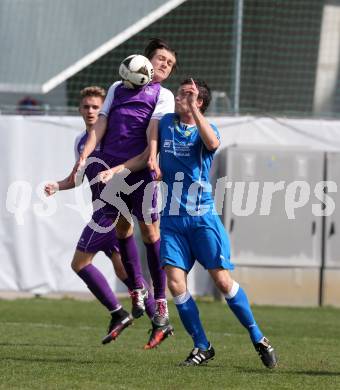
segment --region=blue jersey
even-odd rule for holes
[[[166,114],[159,123],[159,141],[160,165],[163,175],[163,181],[167,186],[167,191],[162,191],[166,197],[163,201],[166,203],[161,216],[169,216],[178,215],[183,216],[194,215],[202,215],[214,209],[214,203],[212,195],[212,187],[209,181],[209,174],[213,159],[214,152],[207,149],[202,141],[196,126],[187,126],[179,122],[179,117],[175,114]],[[219,134],[216,126],[211,124],[211,126],[219,139]]]

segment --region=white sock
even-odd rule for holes
[[[187,291],[175,297],[173,297],[174,301],[175,304],[178,305],[183,304],[189,300],[191,296],[188,290]]]
[[[236,281],[233,281],[233,284],[230,290],[226,295],[225,293],[225,298],[227,299],[231,299],[236,296],[236,295],[238,291],[240,286],[239,285]]]

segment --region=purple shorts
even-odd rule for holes
[[[147,169],[145,169],[138,172],[131,173],[127,176],[124,179],[127,185],[127,189],[119,192],[117,196],[116,188],[113,183],[110,189],[110,181],[106,186],[107,195],[103,196],[104,191],[101,192],[100,198],[105,200],[106,204],[101,210],[105,215],[117,215],[117,213],[125,214],[122,211],[122,207],[115,205],[113,199],[119,200],[119,202],[123,202],[128,210],[140,221],[147,223],[153,223],[159,219],[159,214],[155,211],[157,208],[157,183],[154,179],[153,172]],[[103,153],[102,157],[107,165],[114,167],[122,162],[113,157]],[[128,193],[133,186],[137,186],[129,193]],[[112,196],[109,195],[111,191]],[[139,185],[138,183],[142,181]]]
[[[81,235],[76,248],[78,250],[89,253],[96,253],[102,251],[111,259],[114,252],[119,252],[119,248],[118,241],[116,237],[112,219],[108,217],[101,212],[97,212],[93,214],[92,219],[84,229]]]

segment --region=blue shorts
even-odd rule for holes
[[[230,248],[229,239],[222,223],[217,215],[213,215],[209,213],[202,216],[166,216],[162,217],[160,226],[161,232],[161,242],[160,251],[162,266],[169,265],[180,268],[188,272],[191,270],[196,260],[206,269],[216,269],[221,268],[231,270],[235,268],[230,261]]]

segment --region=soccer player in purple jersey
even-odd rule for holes
[[[112,220],[103,213],[101,209],[94,210],[91,221],[84,229],[78,242],[71,266],[80,278],[85,282],[89,289],[100,302],[107,308],[111,315],[108,333],[103,340],[104,344],[116,339],[123,330],[132,323],[133,319],[131,315],[124,309],[110,287],[104,275],[92,263],[94,257],[99,251],[103,251],[112,262],[117,277],[131,290],[134,287],[129,279],[122,262]],[[89,133],[96,122],[105,97],[105,90],[96,86],[92,86],[83,89],[80,93],[81,100],[80,101],[79,111],[82,116],[87,129],[76,138],[74,147],[76,159],[77,160],[83,148]],[[89,182],[92,194],[92,201],[95,202],[99,197],[98,186],[95,181],[97,174],[104,167],[99,163],[93,162],[84,170]],[[59,190],[66,190],[76,187],[67,178],[61,181],[48,183],[45,187],[45,192],[47,196],[53,195]],[[146,311],[150,318],[153,318],[155,309],[155,303],[152,295],[150,291],[146,303]],[[91,156],[95,158],[101,147],[98,144]],[[142,281],[146,286],[146,281]]]
[[[162,82],[168,78],[176,66],[176,52],[165,42],[159,39],[152,39],[145,49],[144,54],[152,63],[154,70],[154,78],[150,84],[136,89],[129,89],[120,81],[114,83],[110,88],[97,122],[91,132],[78,161],[73,170],[74,175],[85,163],[87,158],[93,151],[97,143],[101,141],[102,149],[101,157],[111,168],[141,153],[148,145],[147,135],[154,129],[158,127],[158,123],[165,113],[174,112],[174,97],[170,91],[161,86]],[[153,174],[148,168],[127,177],[126,181],[131,188],[142,180],[142,184],[130,194],[121,193],[120,197],[126,204],[130,212],[136,216],[145,246],[150,273],[153,283],[156,305],[149,342],[145,346],[146,350],[156,346],[173,331],[169,318],[165,293],[166,285],[166,275],[160,264],[159,252],[160,244],[160,236],[158,220],[158,214],[154,210],[149,216],[152,221],[147,223],[143,209],[143,203],[145,190],[148,185],[153,183]],[[125,268],[128,274],[133,280],[134,285],[132,314],[136,318],[140,317],[145,309],[144,301],[148,293],[141,278],[141,265],[133,233],[133,220],[122,215],[121,210],[108,206],[103,208],[109,213],[116,211],[118,215],[118,221],[116,225],[116,232]],[[153,193],[150,197],[150,209],[155,210],[157,200],[155,195],[156,184]]]

